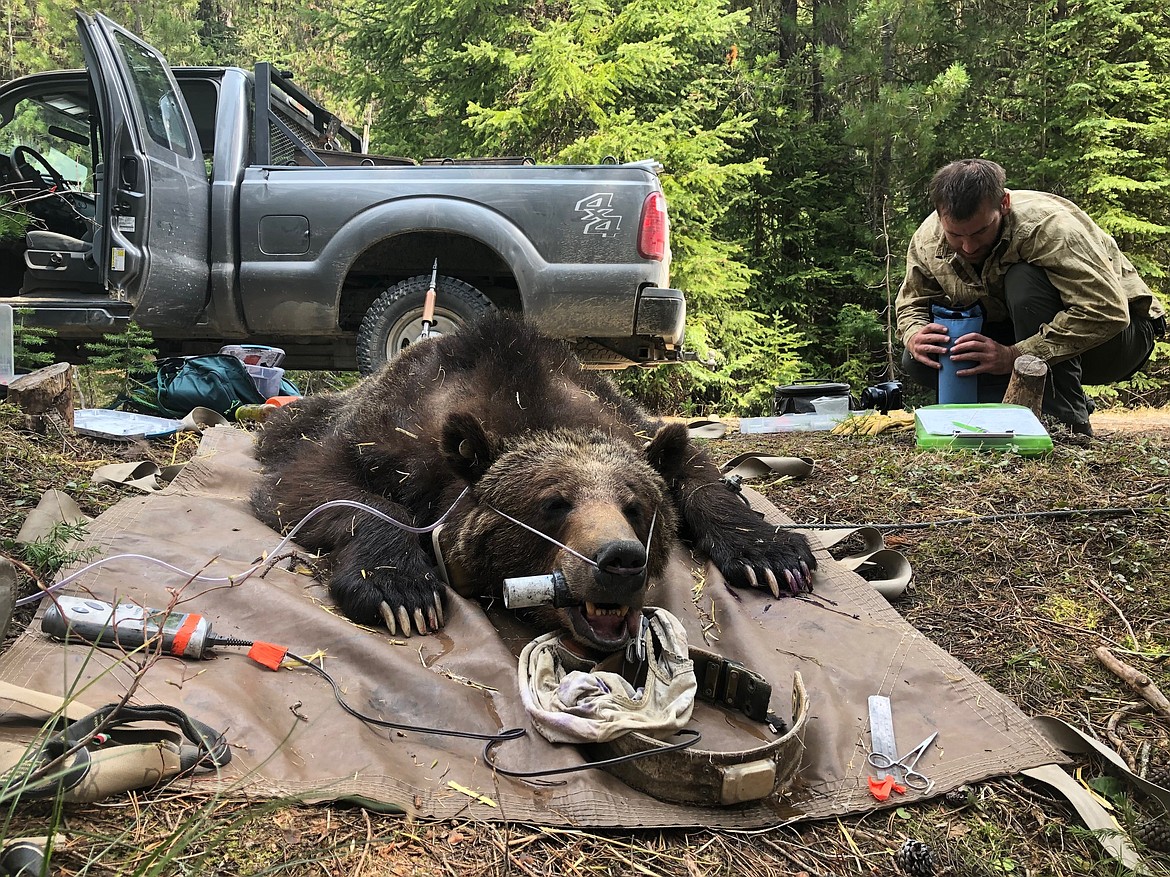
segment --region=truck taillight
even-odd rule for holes
[[[656,190],[648,195],[643,204],[637,246],[638,252],[642,257],[660,261],[665,257],[668,245],[669,229],[664,195]]]

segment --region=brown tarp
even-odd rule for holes
[[[339,709],[325,681],[305,669],[272,672],[251,661],[241,649],[221,648],[211,661],[160,660],[146,672],[134,700],[172,704],[227,734],[234,758],[224,773],[190,780],[195,787],[311,801],[358,799],[437,819],[461,816],[557,825],[756,828],[795,818],[860,812],[878,806],[867,790],[868,695],[890,696],[899,749],[906,751],[934,731],[940,734],[918,767],[934,780],[933,795],[969,782],[1063,760],[1015,706],[904,621],[870,585],[822,552],[815,590],[821,604],[728,590],[710,567],[693,576],[689,557],[680,550],[666,583],[656,586],[651,601],[682,618],[692,642],[741,661],[773,682],[773,711],[790,715],[792,673],[801,672],[812,703],[803,766],[794,786],[780,799],[726,808],[664,804],[597,769],[527,783],[492,774],[478,741],[368,727]],[[116,597],[159,608],[181,593],[180,610],[206,615],[217,634],[281,643],[301,655],[325,651],[325,665],[354,707],[394,722],[488,733],[527,725],[516,689],[515,654],[534,633],[497,617],[497,609],[453,596],[440,634],[400,640],[353,624],[334,612],[323,587],[282,567],[230,586],[218,586],[127,556],[86,574],[70,587],[110,602]],[[219,426],[205,432],[199,453],[170,487],[160,493],[126,498],[97,519],[86,540],[102,555],[143,554],[207,576],[239,576],[279,539],[252,516],[247,498],[257,470],[248,432]],[[0,659],[0,680],[55,693],[71,690],[94,707],[120,698],[131,673],[115,653],[50,642],[35,622]],[[537,770],[580,763],[576,747],[552,745],[533,733],[495,748],[500,765],[515,770]],[[750,748],[764,739],[755,725],[706,706],[695,713],[705,749]],[[773,506],[756,498],[770,521],[788,522]],[[5,721],[27,712],[0,702]],[[907,803],[921,796],[911,792],[888,803]]]

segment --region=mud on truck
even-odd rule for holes
[[[449,332],[493,308],[521,312],[552,336],[568,339],[586,364],[613,368],[669,362],[681,356],[685,310],[684,294],[669,287],[669,222],[654,160],[593,165],[539,165],[526,158],[414,159],[365,153],[357,136],[286,76],[263,62],[250,71],[234,67],[171,67],[158,51],[103,15],[76,13],[87,69],[33,74],[0,87],[0,203],[18,201],[33,218],[25,235],[0,241],[0,301],[21,309],[25,323],[52,328],[57,356],[78,362],[85,343],[133,322],[150,330],[163,354],[211,353],[228,343],[268,344],[286,349],[286,367],[374,370],[421,334],[424,300],[437,258],[435,331]]]

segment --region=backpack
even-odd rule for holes
[[[181,418],[197,407],[209,408],[231,418],[240,405],[264,403],[267,397],[260,392],[243,362],[234,356],[218,354],[184,357],[170,357],[159,360],[153,388],[148,383],[139,391],[130,393],[127,401],[164,416]],[[283,379],[280,386],[280,395],[301,395],[296,386]]]

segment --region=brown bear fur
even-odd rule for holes
[[[678,537],[715,562],[730,583],[792,593],[809,590],[815,561],[803,537],[768,525],[721,482],[718,470],[681,424],[663,425],[622,396],[606,376],[583,369],[563,343],[545,338],[521,320],[494,315],[459,333],[416,344],[348,392],[308,397],[281,410],[263,427],[257,449],[266,473],[253,496],[254,509],[269,525],[287,530],[325,500],[361,501],[397,520],[417,527],[431,524],[452,508],[443,530],[444,561],[460,568],[481,596],[499,595],[504,579],[562,571],[577,606],[545,610],[544,624],[569,630],[581,644],[611,650],[623,647],[638,620],[647,584],[660,574]],[[344,506],[315,515],[295,536],[299,545],[328,554],[331,593],[348,616],[362,624],[384,620],[392,630],[427,632],[442,625],[445,588],[437,573],[429,535],[412,533],[362,511]]]

